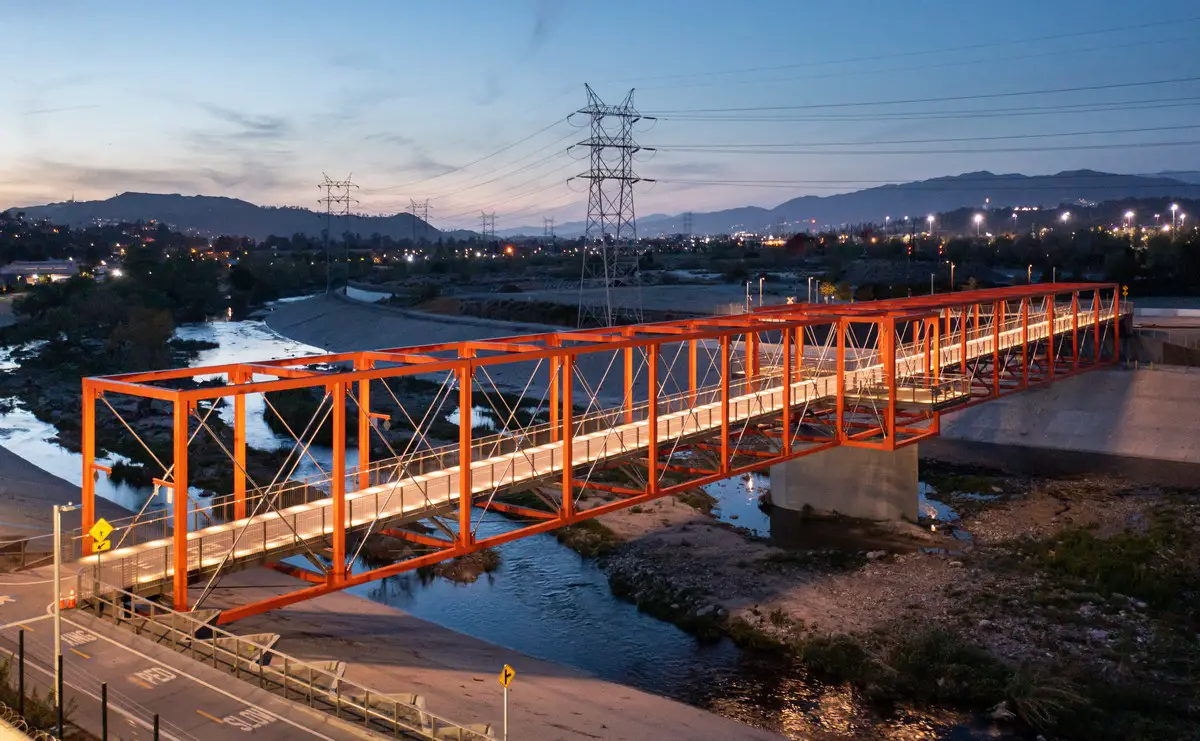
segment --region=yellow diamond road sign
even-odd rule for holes
[[[88,533],[97,543],[107,541],[113,530],[112,525],[101,517],[91,528]]]
[[[499,681],[503,687],[508,688],[515,676],[515,670],[509,665],[505,664],[499,677]]]

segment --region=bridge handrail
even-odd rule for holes
[[[306,692],[309,706],[314,707],[314,699],[320,696],[339,718],[343,712],[352,711],[362,716],[364,724],[369,724],[372,719],[398,730],[436,741],[449,739],[445,731],[456,731],[457,739],[464,741],[475,739],[495,741],[493,735],[450,720],[416,704],[396,699],[385,693],[348,680],[336,673],[231,632],[115,586],[94,582],[90,586],[80,573],[76,576],[81,609],[92,609],[99,618],[110,616],[115,625],[143,618],[153,622],[156,629],[173,633],[175,646],[191,651],[194,658],[198,652],[198,645],[203,645],[205,655],[199,660],[209,661],[207,653],[211,647],[213,667],[219,668],[222,663],[240,679],[243,673],[259,682],[265,689],[267,681],[274,682],[287,700],[292,693]],[[204,631],[211,632],[213,639],[209,645],[196,637]],[[257,662],[241,651],[243,647],[257,650]],[[224,648],[216,642],[219,637],[234,644],[233,650]],[[283,662],[283,671],[267,664],[275,661]],[[194,629],[189,632],[175,626],[189,623]],[[138,611],[135,605],[148,608],[148,615]],[[153,620],[160,615],[170,616],[168,621]],[[390,714],[381,709],[390,706]],[[348,695],[342,687],[350,688]]]

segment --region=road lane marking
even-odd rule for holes
[[[133,683],[147,690],[151,689],[151,685],[135,677],[131,676],[127,678]]]
[[[335,739],[281,715],[256,706],[254,708],[280,722],[304,732],[309,737],[320,739],[324,741],[336,741]],[[165,668],[169,665],[124,643],[103,634],[97,634],[98,639],[111,644],[129,653],[140,657]],[[236,694],[209,683],[194,676],[189,675],[185,679],[223,696],[234,700],[241,704],[247,704],[246,700]],[[86,628],[64,616],[63,621],[77,628]],[[247,683],[247,689],[253,687]]]
[[[202,716],[211,720],[219,724],[223,724],[225,722],[221,719],[201,709],[197,709],[196,712]]]
[[[275,717],[264,711],[253,707],[249,707],[237,713],[225,716],[224,722],[244,732],[251,732],[274,722]]]
[[[165,684],[175,679],[178,675],[172,670],[161,667],[153,667],[132,673],[134,677],[151,686],[156,686]]]
[[[0,595],[0,606],[11,604],[15,604],[17,601],[16,599],[8,595]]]
[[[6,624],[0,625],[0,630],[5,630],[16,627],[23,628],[32,632],[32,628],[29,627],[29,624],[36,623],[44,620],[48,620],[52,618],[52,614],[47,614],[19,621],[11,622]]]
[[[36,632],[34,629],[25,624],[17,624],[17,626],[29,632]]]
[[[87,654],[80,651],[72,647],[68,649],[76,654],[85,659],[90,660],[91,657]]]
[[[66,633],[61,636],[62,641],[73,647],[84,645],[92,642],[96,640],[96,636],[85,630],[78,630]]]

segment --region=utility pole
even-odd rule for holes
[[[633,139],[635,123],[645,118],[634,108],[632,88],[619,105],[606,105],[589,85],[585,85],[588,105],[576,112],[589,118],[590,136],[577,145],[589,148],[589,171],[575,177],[589,181],[588,213],[585,231],[580,287],[579,325],[594,324],[613,326],[619,318],[640,323],[642,315],[641,287],[637,245],[634,185],[642,180],[633,171],[633,156],[641,149]],[[618,286],[630,295],[614,310],[612,290]],[[602,289],[602,300],[595,296],[596,289]]]
[[[348,232],[352,205],[359,203],[352,195],[352,191],[358,188],[352,181],[352,173],[344,180],[333,180],[327,174],[322,173],[324,181],[317,186],[326,193],[318,202],[326,207],[326,227],[324,231],[324,242],[327,278],[326,293],[331,293],[333,289],[332,262],[330,247],[332,225],[334,217],[346,217],[346,232]],[[347,281],[349,274],[348,241],[345,245],[347,272]]]
[[[415,248],[417,241],[417,231],[418,223],[422,224],[422,239],[428,242],[428,222],[429,200],[420,202],[410,198],[410,209],[413,217],[412,226],[412,240]]]
[[[693,213],[689,211],[683,214],[683,233],[686,238],[691,238],[693,231]]]

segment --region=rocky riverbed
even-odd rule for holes
[[[580,536],[584,552],[600,553],[614,593],[701,637],[729,636],[748,650],[841,684],[881,708],[911,702],[948,705],[990,716],[997,723],[1061,739],[1195,738],[1200,716],[1200,629],[1196,609],[1200,604],[1200,490],[1173,490],[1135,485],[1115,478],[1028,479],[993,471],[963,470],[926,462],[922,477],[934,482],[938,498],[956,509],[971,540],[947,536],[945,524],[934,521],[885,527],[813,517],[809,523],[816,548],[785,550],[673,498],[603,516]],[[837,548],[826,547],[831,530],[845,534]]]

